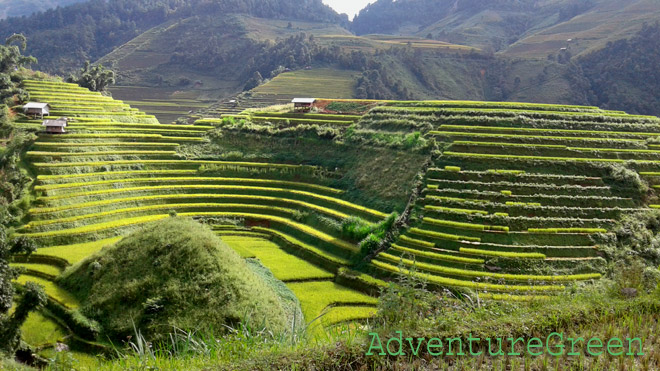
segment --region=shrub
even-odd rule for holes
[[[361,241],[359,245],[360,253],[362,256],[366,256],[370,254],[376,250],[379,246],[381,240],[376,234],[370,233],[366,238]]]
[[[614,183],[614,187],[619,189],[627,193],[631,193],[640,196],[645,196],[649,190],[648,184],[642,178],[639,173],[620,164],[612,164],[608,166],[609,171],[606,179]]]
[[[358,217],[353,216],[346,219],[342,222],[341,229],[342,237],[351,240],[355,241],[359,241],[365,239],[374,229],[374,225]]]
[[[65,273],[60,283],[84,300],[81,310],[100,323],[105,334],[113,339],[122,339],[133,334],[133,322],[144,334],[157,339],[165,339],[173,326],[185,330],[195,330],[202,326],[222,332],[225,325],[234,325],[247,317],[252,323],[261,324],[275,332],[284,332],[287,326],[287,321],[279,301],[274,292],[249,269],[243,260],[208,229],[193,221],[180,218],[168,218],[161,222],[150,226],[125,238],[115,247],[104,250]],[[101,268],[90,275],[88,265],[99,261]]]

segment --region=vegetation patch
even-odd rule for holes
[[[151,225],[125,238],[115,246],[90,257],[65,273],[59,283],[82,300],[81,311],[101,324],[103,333],[114,339],[123,339],[134,334],[134,328],[139,328],[144,334],[154,338],[164,338],[175,328],[190,330],[203,328],[223,332],[224,325],[236,326],[240,321],[249,321],[280,333],[286,329],[286,318],[277,297],[260,279],[255,276],[237,254],[223,243],[209,230],[190,220],[179,218],[169,218],[159,223]]]

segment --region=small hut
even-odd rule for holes
[[[313,106],[316,101],[316,99],[312,98],[295,98],[291,101],[294,105],[294,111],[296,112],[300,112],[304,113],[306,112],[310,112]]]
[[[44,116],[49,116],[51,106],[47,103],[33,102],[29,102],[23,106],[23,110],[25,114],[29,116],[38,117],[43,119]]]
[[[55,120],[44,120],[42,124],[45,128],[47,133],[52,134],[62,134],[66,133],[65,128],[67,126],[68,120],[65,116],[64,118],[60,118]]]

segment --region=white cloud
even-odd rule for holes
[[[376,1],[374,0],[323,0],[323,4],[324,3],[330,6],[334,9],[339,13],[345,13],[349,15],[349,19],[352,19],[354,15],[355,15],[368,4]]]

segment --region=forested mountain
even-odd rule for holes
[[[660,71],[658,67],[660,60],[660,25],[656,23],[652,25],[645,25],[639,33],[630,39],[625,39],[610,43],[604,48],[579,59],[578,62],[584,75],[591,84],[591,103],[605,108],[621,110],[626,109],[633,112],[660,114],[660,96],[658,92],[660,85]]]
[[[358,34],[380,33],[414,35],[473,46],[523,57],[544,57],[566,46],[566,40],[571,39],[573,52],[581,52],[604,46],[606,42],[628,37],[641,28],[643,22],[653,22],[660,17],[660,8],[656,0],[634,0],[622,2],[617,0],[397,0],[379,0],[363,9],[352,23],[352,29]]]
[[[196,15],[211,17],[234,13],[249,14],[260,17],[280,19],[297,19],[338,23],[349,22],[319,0],[223,0],[219,1],[191,0],[184,1],[178,0],[94,0],[62,8],[52,9],[26,17],[8,19],[0,22],[0,35],[10,35],[14,33],[24,33],[30,41],[29,52],[40,60],[39,68],[57,72],[64,72],[78,67],[86,60],[96,60],[145,31],[170,20],[180,19]]]
[[[656,0],[481,0],[379,0],[363,9],[352,23],[318,0],[93,0],[49,10],[30,16],[0,21],[0,37],[23,32],[30,40],[27,52],[39,58],[38,69],[63,74],[80,68],[87,59],[116,69],[119,84],[126,88],[148,88],[153,98],[180,96],[201,101],[209,101],[231,96],[262,83],[284,71],[318,67],[350,70],[356,77],[353,96],[361,98],[392,99],[460,99],[521,101],[566,104],[588,104],[646,114],[660,114],[655,93],[660,86],[656,65],[660,57],[656,20],[660,18],[660,7]],[[133,91],[121,97],[129,100],[143,96],[145,91]]]
[[[9,17],[15,17],[26,16],[60,6],[66,6],[72,4],[81,2],[86,0],[0,0],[0,20]]]

